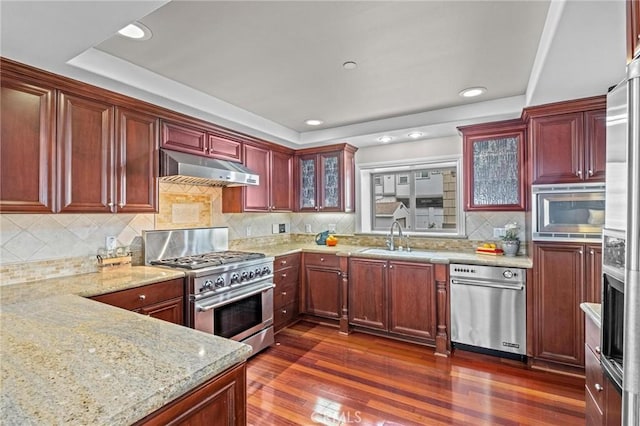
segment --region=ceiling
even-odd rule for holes
[[[193,1],[17,2],[3,0],[0,4],[2,56],[95,84],[258,136],[295,147],[346,141],[360,147],[375,144],[381,135],[393,135],[392,143],[407,140],[409,131],[421,130],[423,139],[452,135],[458,125],[517,117],[524,106],[602,94],[624,76],[625,51],[624,24],[624,0],[594,1],[338,1]],[[118,29],[137,19],[154,33],[148,41],[132,41],[115,34]],[[477,98],[463,99],[458,91],[471,86],[486,86],[487,93]],[[324,120],[324,125],[312,127],[303,123],[309,118]],[[347,61],[356,61],[357,69],[347,70],[341,66]]]

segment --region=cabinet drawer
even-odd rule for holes
[[[130,310],[134,310],[163,301],[184,296],[184,279],[175,279],[167,281],[119,291],[92,297],[92,299],[107,304]]]
[[[281,284],[276,284],[276,288],[274,290],[274,309],[280,308],[286,305],[298,300],[299,291],[298,290],[298,281],[294,282],[291,282],[280,285]]]
[[[297,318],[299,312],[297,302],[293,302],[282,307],[278,309],[274,309],[274,327],[276,331],[280,329],[291,322]]]
[[[279,285],[283,285],[289,283],[297,283],[299,280],[299,266],[294,266],[296,267],[286,268],[281,270],[274,273],[274,282]]]
[[[604,400],[604,383],[605,378],[598,360],[588,347],[589,346],[585,345],[585,370],[586,380],[585,385],[588,391],[592,396],[600,412],[602,411]]]
[[[300,253],[294,253],[288,255],[280,256],[276,257],[274,263],[274,271],[277,272],[285,268],[295,266],[299,266],[300,260]]]
[[[600,329],[593,321],[588,315],[586,315],[585,326],[585,343],[593,353],[599,361],[600,359]]]
[[[314,265],[332,268],[339,268],[339,259],[337,255],[331,254],[304,253],[304,259],[305,265]]]

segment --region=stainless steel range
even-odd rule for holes
[[[274,343],[273,322],[273,268],[274,258],[258,253],[228,250],[228,227],[217,227],[143,232],[145,252],[145,264],[180,269],[185,271],[187,279],[187,325],[198,330],[250,344],[254,354]]]

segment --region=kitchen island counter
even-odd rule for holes
[[[2,329],[1,344],[2,395],[0,405],[4,424],[66,424],[127,425],[145,417],[199,385],[247,359],[251,352],[250,346],[89,300],[75,295],[66,294],[2,305],[0,316]]]

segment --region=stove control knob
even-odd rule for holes
[[[260,268],[256,268],[255,271],[255,275],[256,277],[260,277],[262,274],[262,270]]]
[[[270,267],[266,266],[262,269],[262,275],[267,275],[271,273],[271,271]]]
[[[250,277],[247,275],[250,275],[245,271],[241,273],[241,281],[245,281]]]
[[[239,277],[238,273],[233,273],[231,277],[231,283],[236,283],[240,281],[240,277]]]
[[[223,276],[219,276],[221,277],[216,278],[215,283],[215,288],[219,288],[224,287],[225,283],[225,280]]]
[[[208,290],[212,290],[214,285],[212,280],[206,280],[200,290],[202,292]]]
[[[253,279],[255,277],[255,273],[254,271],[250,271],[249,274],[249,279]]]

